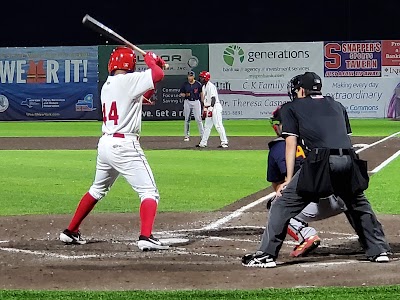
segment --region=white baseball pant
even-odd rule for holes
[[[220,103],[216,103],[213,108],[212,115],[212,117],[206,117],[205,122],[204,129],[204,133],[201,140],[200,145],[205,146],[207,146],[207,144],[209,137],[210,136],[212,127],[215,126],[216,129],[219,134],[220,138],[221,144],[228,144],[228,140],[226,134],[225,129],[223,125],[222,118],[222,106]]]
[[[192,112],[194,117],[197,124],[199,133],[201,138],[203,135],[204,129],[203,125],[202,118],[201,104],[199,100],[189,101],[191,100],[185,99],[184,102],[184,109],[183,111],[185,119],[185,124],[184,133],[185,137],[190,137],[190,124]]]
[[[98,150],[95,179],[88,192],[96,199],[99,200],[105,196],[117,178],[122,175],[138,194],[141,201],[147,198],[152,198],[159,202],[159,193],[153,175],[152,171],[148,163],[144,153],[141,147],[137,136],[131,135],[125,135],[125,138],[114,137],[111,135],[104,135],[99,139],[98,146]]]

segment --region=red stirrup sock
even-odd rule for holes
[[[146,198],[141,202],[140,209],[140,219],[141,221],[140,234],[146,237],[150,237],[152,233],[153,226],[156,214],[157,208],[157,203],[155,199],[150,198]]]
[[[68,227],[68,229],[72,232],[77,232],[82,222],[85,218],[91,211],[93,209],[97,202],[97,200],[90,195],[88,191],[82,198],[79,203],[74,215]]]

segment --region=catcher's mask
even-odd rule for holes
[[[277,135],[277,136],[281,136],[282,135],[281,122],[282,122],[280,108],[281,110],[281,106],[278,106],[274,111],[271,116],[270,121],[272,127]]]
[[[289,97],[292,101],[297,98],[297,92],[300,87],[301,87],[300,83],[300,79],[302,75],[296,75],[289,81],[287,85],[288,95]]]
[[[319,95],[323,93],[321,93],[322,83],[321,79],[316,73],[312,72],[305,72],[304,74],[295,76],[289,81],[287,86],[289,98],[292,100],[298,98],[297,93],[300,87],[304,88],[306,96],[311,95]]]

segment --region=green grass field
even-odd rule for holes
[[[265,180],[267,151],[232,151],[158,150],[147,150],[146,155],[153,170],[161,196],[160,211],[209,211],[216,210],[241,198],[269,186]],[[0,157],[0,171],[2,175],[2,189],[0,189],[0,215],[72,213],[83,193],[87,191],[93,179],[96,155],[95,150],[6,151],[2,150]],[[275,289],[244,291],[173,291],[169,292],[137,291],[86,292],[80,291],[17,291],[8,290],[0,291],[0,299],[9,299],[20,300],[25,299],[101,299],[105,300],[134,299],[193,299],[297,299],[400,299],[400,286],[382,286],[384,287]],[[99,136],[101,129],[101,122],[38,122],[34,123],[12,122],[1,122],[0,127],[0,136],[5,137],[40,136]],[[366,193],[377,213],[392,214],[399,214],[400,192],[392,187],[398,186],[399,179],[400,157],[371,177],[370,187]],[[123,178],[119,178],[107,196],[96,208],[94,213],[105,212],[124,212],[137,211],[139,203],[138,197]],[[225,124],[228,136],[274,136],[267,120],[226,120]],[[354,136],[385,136],[400,131],[400,123],[389,120],[351,120]],[[143,122],[143,135],[154,136],[182,136],[183,121]],[[197,129],[193,121],[192,133],[196,134]]]
[[[294,299],[297,300],[337,300],[341,299],[362,300],[372,299],[377,300],[390,300],[399,299],[400,295],[400,286],[388,286],[384,287],[351,287],[317,288],[287,289],[270,289],[247,291],[238,290],[234,291],[171,291],[166,292],[156,291],[130,291],[108,292],[56,291],[0,291],[0,299],[25,300],[29,299],[54,300],[60,299],[67,300],[89,300],[93,299],[106,300],[127,300],[135,299],[158,300],[203,300],[207,299],[218,300],[263,300],[267,299],[282,300]]]
[[[239,199],[269,186],[265,180],[267,151],[258,150],[242,151],[147,150],[146,154],[153,171],[161,196],[159,211],[211,211],[219,209]],[[0,174],[8,174],[2,178],[3,187],[0,192],[1,215],[42,214],[55,214],[72,213],[81,196],[88,190],[94,178],[96,150],[74,150],[20,151],[1,151],[0,162]],[[400,213],[400,195],[396,189],[388,188],[397,185],[400,165],[400,157],[372,177],[370,187],[366,193],[377,213]],[[95,212],[129,212],[138,210],[139,202],[137,195],[123,177],[119,177],[107,196],[96,207]],[[246,160],[246,168],[241,164]]]
[[[84,122],[0,122],[0,137],[52,137],[56,136],[60,137],[83,136],[99,136],[101,133],[101,127],[102,123],[98,121],[88,121]],[[354,136],[385,136],[400,131],[400,123],[389,119],[354,119],[350,120]],[[271,127],[268,118],[261,120],[224,120],[224,125],[228,136],[274,136],[275,134]],[[183,136],[183,121],[145,121],[142,125],[142,136]],[[191,123],[191,134],[198,137],[197,126],[193,120]],[[211,135],[218,135],[214,127]]]
[[[380,213],[393,214],[400,214],[399,203],[400,203],[399,180],[400,161],[400,157],[398,157],[380,171],[372,176],[370,180],[370,186],[365,193],[367,197],[368,197],[376,212]]]
[[[160,211],[210,211],[218,209],[248,195],[256,192],[268,186],[265,180],[267,151],[204,151],[172,150],[147,150],[146,155],[151,166],[160,192]],[[96,150],[61,150],[33,151],[1,151],[0,162],[0,173],[8,175],[3,177],[3,186],[0,190],[1,215],[70,213],[74,210],[80,198],[89,188],[94,177],[96,158]],[[137,195],[128,184],[123,177],[119,177],[107,196],[96,206],[96,212],[129,212],[137,210],[140,202]],[[246,168],[241,164],[246,160]]]

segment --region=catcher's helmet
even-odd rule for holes
[[[321,94],[322,84],[321,78],[315,73],[313,72],[305,72],[304,74],[298,75],[294,77],[289,81],[287,86],[288,90],[288,94],[291,100],[293,100],[297,98],[297,90],[301,87],[305,89],[306,91],[306,95],[315,94]]]
[[[123,46],[119,46],[114,49],[111,54],[110,57],[108,65],[108,71],[110,74],[114,72],[112,71],[119,70],[125,70],[129,72],[133,72],[135,70],[136,60],[136,56],[133,50],[130,48]]]
[[[204,80],[205,83],[207,83],[210,79],[211,76],[209,72],[207,71],[202,71],[201,73],[200,71],[199,78]]]

